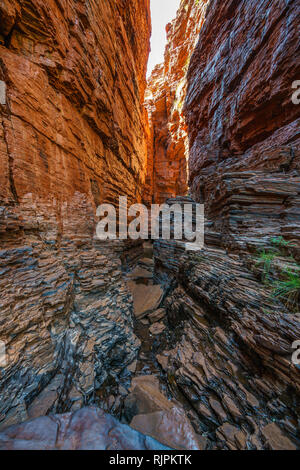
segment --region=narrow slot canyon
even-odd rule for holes
[[[151,0],[1,0],[0,13],[0,450],[94,450],[300,450],[300,183],[300,49],[299,36],[300,0],[181,0],[175,19],[166,26],[167,41],[163,59],[146,78],[151,36]],[[177,218],[171,217],[171,237],[164,236],[163,217],[157,217],[158,237],[116,238],[99,239],[97,226],[111,204],[120,213],[119,198],[126,196],[128,205],[137,204],[151,210],[152,205],[193,209],[193,229],[198,205],[204,205],[204,248],[187,250],[188,238],[175,237]]]

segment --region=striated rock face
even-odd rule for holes
[[[133,333],[132,316],[132,298],[122,278],[121,259],[131,258],[127,244],[97,242],[94,238],[97,206],[104,202],[116,202],[119,195],[127,194],[130,201],[140,201],[145,175],[146,136],[144,101],[146,63],[148,58],[150,29],[149,0],[44,1],[36,0],[17,1],[3,0],[0,6],[0,241],[0,310],[1,340],[5,343],[7,364],[0,371],[0,425],[5,426],[52,411],[68,411],[95,399],[94,392],[106,381],[129,377],[126,367],[135,359],[139,343]]]
[[[138,432],[126,425],[119,423],[116,419],[99,409],[93,407],[85,408],[73,413],[68,413],[61,415],[54,415],[50,417],[44,416],[27,422],[23,424],[12,426],[0,434],[0,450],[171,450],[152,438],[144,435]]]
[[[132,382],[131,392],[126,399],[124,404],[125,416],[130,423],[131,427],[158,440],[169,447],[176,449],[187,450],[203,450],[203,443],[195,432],[182,407],[166,398],[164,394],[160,391],[158,378],[152,375],[137,376]]]
[[[300,339],[299,305],[299,289],[280,297],[274,293],[287,282],[299,282],[300,238],[300,106],[292,103],[293,84],[300,76],[297,32],[299,28],[300,3],[296,1],[227,1],[211,0],[189,68],[185,113],[188,127],[190,184],[193,200],[204,203],[206,219],[205,248],[197,253],[186,252],[183,243],[172,240],[159,240],[154,243],[155,276],[168,290],[169,294],[164,304],[169,324],[169,346],[157,358],[168,379],[173,396],[184,397],[189,416],[197,432],[208,436],[208,448],[231,449],[295,449],[300,447],[299,421],[300,393],[299,366],[292,361],[293,343]],[[187,198],[169,199],[168,204],[189,202]]]
[[[171,291],[165,301],[170,337],[169,346],[156,357],[168,379],[170,392],[186,404],[188,415],[198,433],[207,436],[209,449],[295,449],[300,447],[299,422],[300,390],[299,367],[292,363],[293,342],[300,339],[300,319],[287,309],[286,305],[272,297],[271,277],[269,283],[263,283],[257,264],[259,255],[246,253],[236,242],[235,250],[226,245],[226,233],[211,231],[209,222],[206,228],[206,248],[198,252],[186,252],[182,242],[161,240],[154,243],[154,252],[156,267],[156,277]],[[278,257],[278,262],[287,263],[296,247],[284,257],[282,252]],[[255,242],[254,237],[243,235],[244,246]],[[178,198],[167,203],[183,203],[188,201]],[[264,248],[268,247],[266,240],[262,238]]]
[[[212,0],[207,11],[206,19],[200,33],[199,40],[191,59],[188,75],[188,84],[185,111],[188,128],[190,155],[189,161],[191,190],[194,197],[208,204],[221,196],[221,180],[226,172],[257,170],[293,174],[299,172],[299,106],[292,103],[293,82],[299,79],[300,73],[298,36],[300,5],[299,1],[265,1],[257,0],[249,2],[245,0],[231,1]]]
[[[158,65],[154,70],[148,82],[146,100],[150,121],[150,127],[154,144],[148,150],[148,170],[147,184],[152,188],[151,193],[155,202],[162,203],[168,198],[178,195],[184,195],[187,191],[188,169],[188,143],[185,118],[183,112],[183,108],[186,92],[186,75],[188,70],[190,58],[203,23],[205,11],[207,6],[207,0],[185,0],[181,2],[175,21],[167,25],[167,43],[164,64]]]

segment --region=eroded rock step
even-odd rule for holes
[[[299,429],[299,368],[291,361],[291,344],[299,335],[299,322],[294,314],[273,298],[270,286],[262,284],[256,271],[249,269],[250,259],[255,264],[250,253],[240,255],[225,249],[222,243],[222,234],[213,229],[213,223],[208,223],[206,233],[206,245],[204,249],[197,253],[186,252],[180,243],[170,240],[158,240],[154,242],[155,278],[166,286],[175,284],[164,301],[168,330],[181,328],[181,336],[157,358],[168,379],[172,394],[176,398],[183,394],[195,412],[193,424],[196,430],[207,437],[210,448],[229,449],[299,449],[300,438]],[[244,237],[261,246],[267,238]],[[182,198],[177,198],[177,203],[182,202]],[[231,241],[227,234],[226,241]]]
[[[144,433],[175,449],[185,449],[202,450],[206,448],[207,440],[196,433],[185,410],[183,405],[170,394],[168,387],[168,382],[156,358],[157,354],[169,346],[169,332],[165,323],[166,311],[161,305],[163,301],[164,291],[162,285],[154,284],[153,275],[154,264],[152,258],[152,246],[144,243],[145,257],[139,260],[137,267],[127,274],[127,283],[133,295],[135,322],[135,332],[142,343],[136,366],[135,377],[132,381],[129,395],[125,399],[123,407],[122,418],[135,429],[139,430],[143,429]]]

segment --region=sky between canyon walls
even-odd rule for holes
[[[151,51],[149,59],[148,66],[147,76],[151,76],[150,75],[153,69],[159,63],[163,62],[164,58],[164,53],[166,42],[166,30],[165,32],[166,25],[176,17],[176,13],[179,7],[181,0],[151,0],[152,33],[151,42]]]

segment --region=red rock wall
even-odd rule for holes
[[[140,199],[144,173],[146,147],[142,103],[145,86],[145,73],[149,47],[149,1],[106,1],[78,2],[56,1],[44,2],[37,0],[12,3],[5,0],[1,7],[1,78],[7,84],[7,104],[2,109],[2,129],[4,141],[4,154],[1,159],[1,198],[2,202],[21,201],[26,194],[34,193],[35,197],[44,200],[55,196],[58,201],[70,201],[77,190],[94,203],[115,198],[124,191],[133,199]]]
[[[154,241],[155,275],[170,288],[165,304],[172,331],[178,327],[183,334],[176,344],[157,357],[167,376],[172,378],[172,387],[177,387],[190,405],[190,413],[197,412],[198,434],[205,432],[211,449],[299,449],[298,413],[300,400],[300,384],[299,367],[293,357],[294,343],[300,339],[299,304],[298,290],[289,284],[290,277],[295,284],[299,274],[300,248],[300,105],[292,104],[293,82],[300,79],[299,34],[300,2],[279,0],[211,0],[198,42],[190,62],[185,110],[188,128],[189,148],[190,191],[193,197],[205,205],[205,247],[199,252],[186,252],[181,242],[173,240]],[[186,198],[178,198],[167,201],[185,204]],[[284,293],[277,290],[279,286],[290,286]]]
[[[94,240],[96,207],[103,202],[117,201],[119,195],[127,194],[131,201],[140,201],[145,178],[146,134],[143,103],[150,33],[150,15],[149,0],[47,0],[29,0],[19,1],[3,0],[0,6],[0,189],[0,280],[1,304],[0,309],[1,339],[6,345],[8,363],[1,377],[0,422],[5,425],[54,410],[61,411],[80,406],[106,379],[109,372],[120,371],[134,360],[139,343],[133,334],[131,311],[132,300],[122,280],[121,264],[122,246],[101,243]]]
[[[196,40],[203,23],[204,15],[208,0],[183,0],[180,5],[176,19],[171,23],[167,25],[167,43],[164,64],[156,66],[148,82],[147,96],[147,106],[150,118],[150,124],[153,134],[153,147],[150,151],[148,159],[148,176],[147,183],[152,187],[153,201],[163,203],[169,197],[186,194],[187,190],[188,170],[187,166],[188,154],[188,143],[185,119],[183,112],[183,107],[186,91],[186,74],[188,69],[190,57],[193,51]]]
[[[225,172],[259,170],[286,172],[299,174],[299,140],[300,106],[292,103],[292,83],[300,78],[299,49],[299,24],[300,4],[299,0],[288,1],[282,0],[226,1],[212,0],[207,11],[207,16],[191,61],[188,74],[188,86],[185,110],[188,127],[190,154],[189,162],[190,170],[190,184],[192,193],[197,200],[205,200],[206,204],[210,204],[218,194],[220,179]]]

